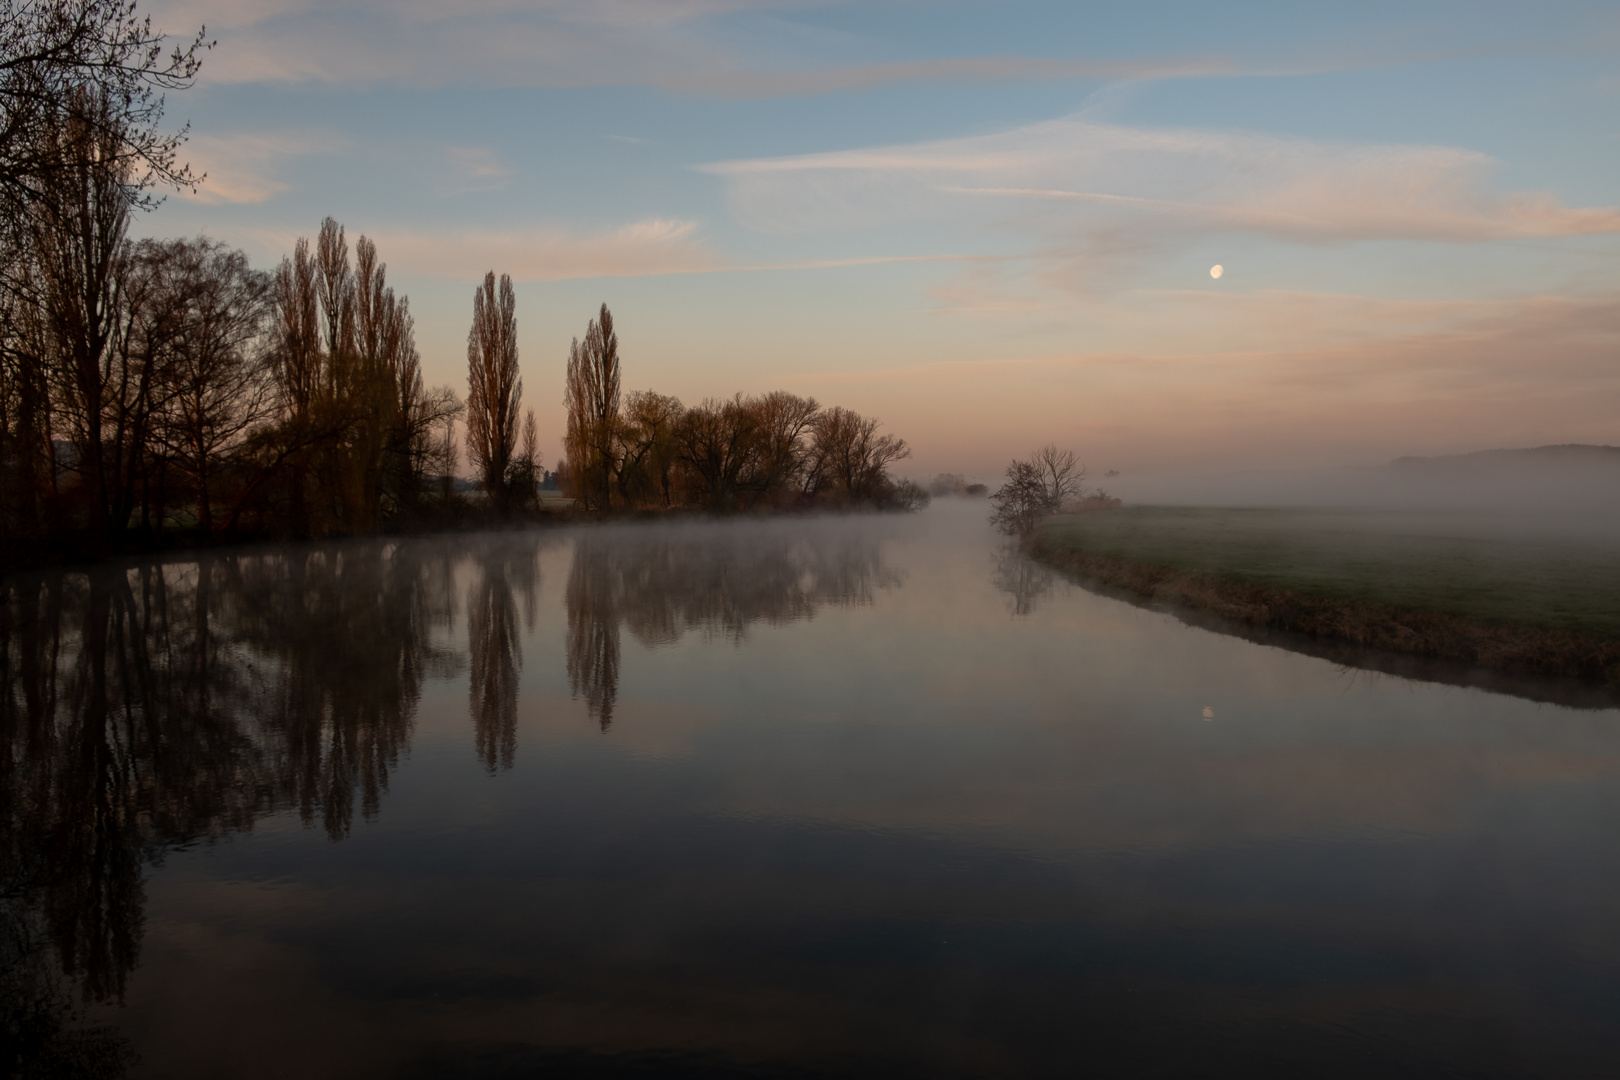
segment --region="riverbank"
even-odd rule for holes
[[[571,499],[542,499],[538,507],[499,517],[482,506],[462,501],[435,515],[397,519],[376,532],[333,531],[312,535],[273,530],[238,529],[211,531],[171,526],[161,530],[132,529],[114,537],[86,530],[70,530],[41,537],[0,539],[0,578],[13,572],[98,563],[112,560],[232,549],[267,544],[290,544],[376,537],[409,537],[522,529],[569,523],[594,517],[591,512],[576,509]]]
[[[429,517],[399,519],[374,532],[331,532],[315,535],[270,531],[235,530],[212,532],[171,527],[160,532],[131,530],[116,539],[81,530],[28,539],[0,539],[0,580],[14,572],[90,565],[124,559],[230,550],[268,544],[294,545],[383,538],[410,538],[496,533],[591,523],[598,524],[633,521],[666,521],[680,519],[759,520],[776,517],[806,517],[860,513],[911,513],[915,508],[853,504],[807,503],[724,513],[688,506],[604,510],[580,508],[572,498],[554,495],[540,498],[538,506],[499,516],[478,503],[462,503],[451,512]]]
[[[1250,626],[1493,670],[1620,684],[1620,561],[1605,530],[1581,526],[1499,522],[1478,516],[1330,511],[1134,507],[1050,518],[1028,542],[1032,555],[1089,583],[1146,603],[1203,612]]]

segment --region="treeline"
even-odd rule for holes
[[[208,43],[201,37],[174,51],[127,0],[41,0],[0,16],[0,550],[86,537],[96,546],[120,546],[134,534],[366,534],[389,526],[498,519],[538,508],[542,469],[534,411],[522,418],[513,283],[491,273],[475,293],[466,406],[450,387],[424,388],[408,300],[390,287],[376,245],[362,235],[351,251],[343,226],[328,217],[312,243],[302,239],[272,274],[253,269],[243,253],[211,239],[132,240],[131,223],[161,187],[194,188],[200,181],[176,157],[185,133],[162,131],[163,91],[190,86]],[[606,305],[568,356],[566,456],[556,473],[584,510],[698,507],[716,511],[819,505],[916,506],[927,494],[886,473],[909,450],[870,419],[783,392],[684,405],[650,390],[621,395],[617,337]],[[465,415],[468,457],[482,479],[483,502],[456,494],[457,423]]]
[[[369,532],[402,517],[426,517],[446,498],[455,459],[453,425],[463,406],[452,389],[424,389],[407,300],[389,287],[374,244],[362,236],[351,255],[342,227],[328,218],[312,246],[303,239],[272,275],[250,268],[246,255],[208,238],[131,241],[127,235],[135,194],[127,180],[100,167],[92,145],[96,132],[70,120],[63,141],[79,164],[30,206],[26,233],[12,251],[0,315],[0,528],[6,538],[33,538],[79,532],[113,540],[133,530],[150,533],[170,528],[311,534]]]
[[[423,509],[435,479],[441,498],[454,461],[451,427],[461,405],[452,391],[423,389],[408,304],[388,287],[375,247],[362,237],[352,264],[342,229],[328,219],[313,249],[304,241],[273,275],[252,269],[245,255],[213,240],[132,240],[131,223],[160,187],[193,188],[200,181],[176,158],[185,133],[162,131],[163,92],[191,84],[208,43],[200,37],[178,51],[124,0],[58,0],[8,7],[0,29],[0,326],[0,542],[41,541],[71,535],[116,543],[134,530],[366,531]]]
[[[879,422],[842,407],[823,408],[816,400],[781,391],[723,399],[709,398],[690,408],[676,398],[649,390],[621,393],[618,337],[606,304],[569,351],[565,387],[567,412],[566,459],[558,469],[560,485],[584,507],[593,509],[694,507],[723,512],[764,508],[831,506],[914,509],[928,502],[928,493],[911,481],[891,478],[888,467],[911,454],[903,439],[879,432]]]

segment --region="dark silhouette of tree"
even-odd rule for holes
[[[1006,469],[1006,482],[989,496],[993,508],[991,522],[1004,532],[1028,536],[1042,517],[1054,511],[1056,507],[1049,498],[1043,476],[1039,468],[1031,462],[1015,460]]]
[[[498,288],[493,270],[487,274],[482,287],[475,290],[473,320],[468,341],[468,447],[481,475],[486,492],[499,510],[507,509],[510,486],[509,472],[517,447],[517,423],[522,392],[516,339],[515,294],[509,276],[502,274]]]
[[[183,309],[167,374],[166,403],[159,425],[166,457],[189,484],[199,528],[213,531],[217,473],[250,429],[270,419],[275,405],[274,386],[261,343],[270,309],[271,278],[249,267],[245,254],[213,241],[200,239],[150,243],[153,264]]]
[[[740,509],[742,481],[756,455],[758,418],[739,395],[728,401],[708,399],[688,410],[677,427],[675,436],[678,455],[688,474],[694,500],[712,510],[723,511]]]
[[[652,505],[674,506],[678,451],[676,441],[677,428],[685,411],[679,399],[649,391],[632,391],[626,397],[619,437],[620,453],[619,488],[624,506]]]
[[[822,412],[815,418],[807,485],[814,494],[829,493],[840,500],[860,504],[880,504],[892,494],[893,486],[887,475],[888,465],[911,455],[903,439],[888,434],[878,435],[879,422],[838,406]]]
[[[164,185],[190,189],[200,181],[178,157],[188,129],[163,132],[164,92],[191,86],[200,68],[202,53],[212,46],[202,31],[182,46],[138,14],[134,0],[14,0],[0,8],[0,198],[7,222],[16,220],[71,165],[52,151],[52,138],[69,122],[90,124],[90,138],[107,148],[107,171],[127,177],[141,190]],[[103,106],[81,112],[87,101],[102,102]]]
[[[1061,450],[1053,444],[1048,444],[1032,453],[1031,460],[1041,477],[1048,503],[1059,508],[1066,503],[1080,498],[1084,492],[1086,471],[1083,465],[1078,464],[1074,452],[1067,450]]]
[[[104,537],[122,530],[133,479],[144,481],[155,460],[146,443],[154,403],[152,354],[123,304],[124,237],[130,212],[155,206],[155,186],[194,187],[197,179],[177,157],[186,130],[162,131],[163,91],[191,85],[208,44],[201,35],[176,48],[125,0],[39,0],[6,4],[0,12],[0,445],[0,539],[77,525],[62,503],[61,469],[72,468],[71,496],[93,530]],[[109,462],[104,413],[109,393],[117,426]],[[57,440],[65,435],[74,443],[71,455],[58,455]]]
[[[1032,533],[1042,517],[1057,512],[1065,503],[1079,498],[1084,492],[1085,467],[1077,465],[1074,454],[1049,444],[1033,453],[1029,461],[1013,460],[1005,472],[1006,482],[990,496],[993,509],[991,521],[1004,532],[1026,536]]]
[[[318,317],[317,269],[306,239],[301,238],[296,242],[292,256],[284,258],[276,273],[274,283],[275,315],[275,353],[284,406],[292,423],[304,423],[318,400],[318,391],[322,383],[323,358]]]
[[[255,474],[228,525],[234,525],[244,498],[279,474],[280,503],[270,511],[277,524],[295,533],[374,532],[385,522],[419,511],[433,483],[448,477],[454,463],[453,427],[463,407],[449,388],[424,389],[408,301],[386,284],[386,268],[372,242],[361,236],[352,269],[343,227],[330,217],[324,221],[314,249],[302,238],[276,273],[270,351],[280,393],[280,421],[260,434],[252,454],[244,455],[243,471]]]
[[[566,370],[565,393],[567,416],[565,447],[576,496],[585,507],[607,509],[610,505],[612,485],[620,466],[616,450],[621,399],[618,341],[611,313],[604,302],[597,318],[588,324],[583,344],[576,338],[571,345]]]
[[[76,468],[88,492],[89,527],[100,534],[115,530],[113,495],[116,482],[106,459],[108,395],[139,392],[116,362],[126,257],[124,243],[135,191],[127,171],[105,168],[103,161],[117,152],[118,137],[105,118],[112,111],[109,102],[93,100],[90,91],[77,91],[78,100],[64,125],[51,134],[51,152],[63,162],[33,204],[29,242],[34,258],[30,291],[40,305],[54,375],[59,417],[73,438]]]

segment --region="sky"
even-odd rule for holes
[[[1620,9],[1611,2],[1085,3],[1050,0],[462,0],[142,0],[159,28],[217,39],[195,87],[169,95],[167,119],[192,125],[185,155],[208,179],[137,222],[144,235],[211,235],[270,269],[328,215],[375,241],[392,285],[410,297],[427,382],[464,389],[473,290],[489,269],[516,282],[524,406],[535,408],[548,465],[560,454],[567,347],[605,301],[620,332],[624,386],[675,394],[685,402],[781,388],[877,416],[914,449],[901,474],[996,476],[1010,457],[1054,441],[1100,472],[1375,464],[1399,456],[1566,442],[1620,443]]]

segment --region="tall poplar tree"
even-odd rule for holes
[[[517,425],[522,392],[516,340],[515,295],[509,275],[500,275],[498,289],[494,271],[488,272],[482,286],[475,290],[473,320],[468,340],[469,390],[467,422],[469,450],[481,473],[484,487],[497,508],[504,512],[509,502],[509,474],[517,447]]]
[[[605,303],[600,307],[599,318],[589,322],[583,344],[577,339],[571,344],[565,388],[565,403],[568,410],[567,455],[578,498],[588,507],[608,508],[611,486],[618,462],[615,451],[621,400],[618,342],[611,313]]]

